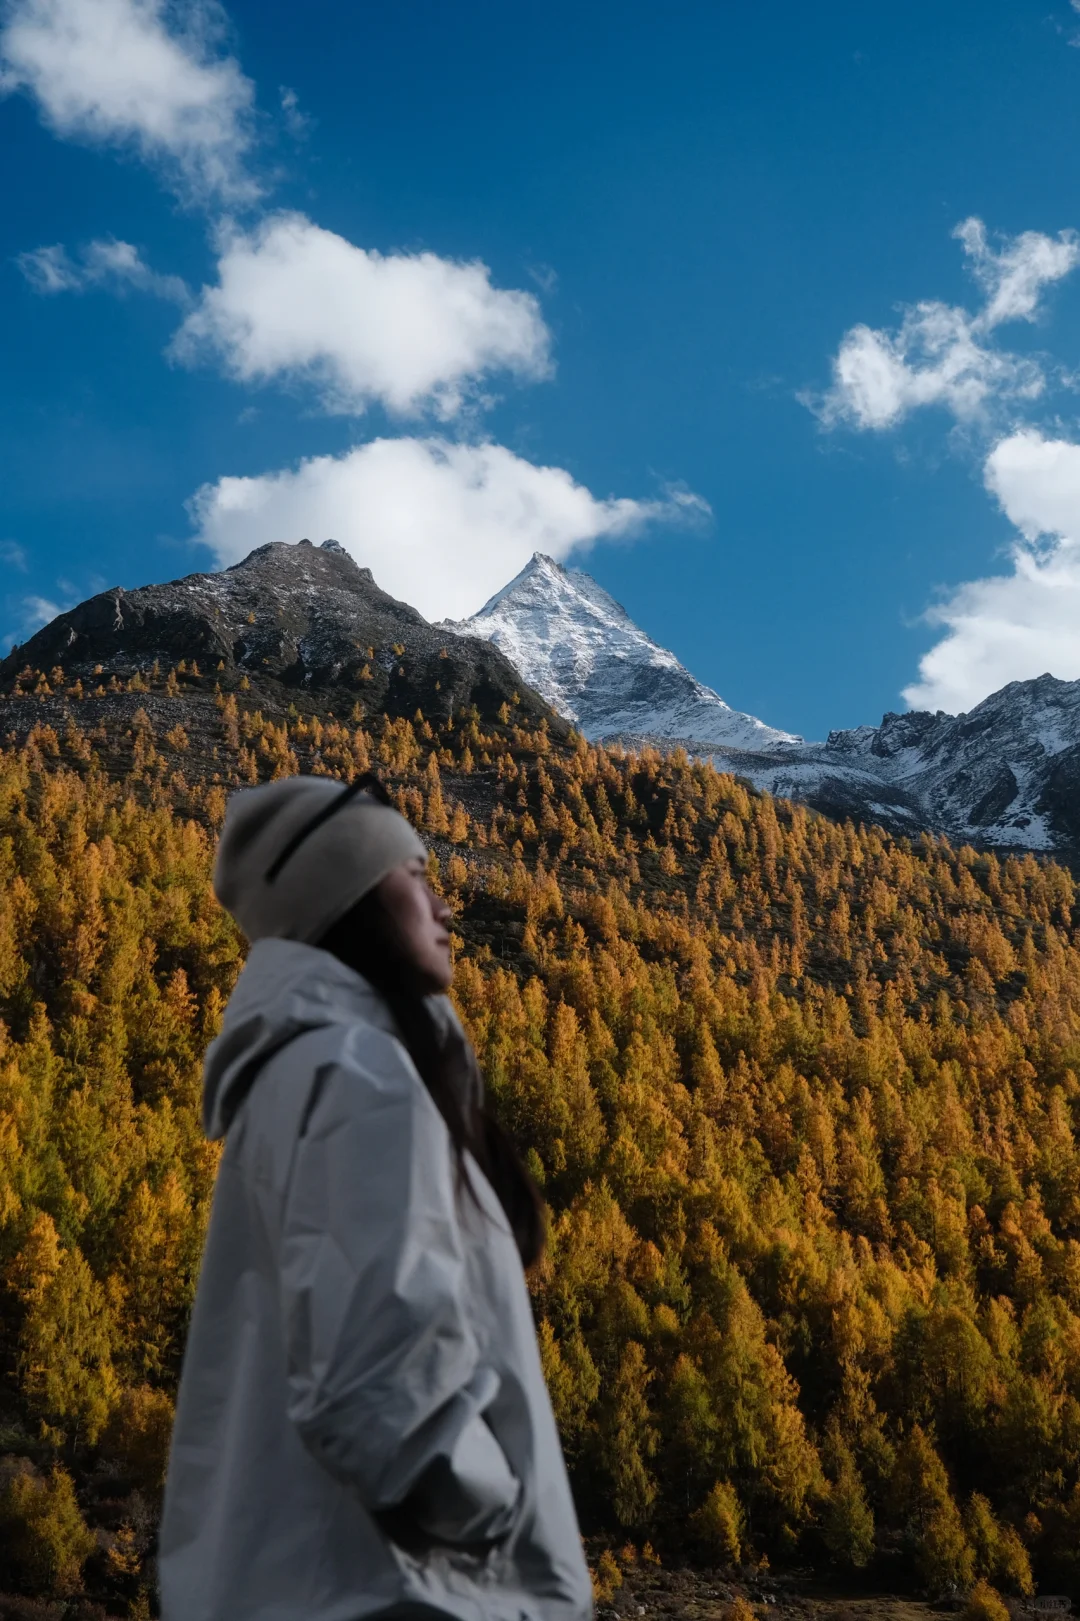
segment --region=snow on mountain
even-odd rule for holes
[[[1067,682],[1045,675],[1033,680],[1010,683],[964,715],[927,712],[885,715],[880,726],[833,732],[824,744],[806,744],[782,750],[720,751],[687,741],[687,748],[777,796],[798,799],[831,816],[878,822],[898,832],[915,834],[928,829],[982,847],[1053,852],[1075,861],[1080,854],[1080,681]]]
[[[690,674],[672,653],[655,644],[588,574],[565,568],[537,552],[527,566],[473,617],[442,628],[493,642],[537,691],[591,740],[622,735],[667,739],[692,737],[696,744],[752,750],[795,744],[802,740],[735,710]]]
[[[1080,681],[1066,682],[1047,674],[1032,680],[1010,683],[960,716],[922,712],[885,716],[879,728],[830,734],[826,755],[863,757],[888,782],[917,796],[927,825],[981,843],[1035,849],[1053,849],[1080,836]]]
[[[591,739],[670,748],[678,745],[778,797],[798,800],[831,817],[878,824],[913,837],[927,831],[1001,851],[1055,853],[1080,869],[1080,684],[1051,677],[1011,683],[962,716],[917,712],[885,715],[880,725],[832,732],[825,742],[806,742],[731,708],[646,635],[592,579],[539,555],[471,620],[432,627],[412,608],[389,597],[337,546],[266,544],[232,569],[125,592],[116,587],[59,616],[0,663],[0,690],[6,689],[26,664],[45,671],[57,665],[92,684],[184,660],[248,675],[252,701],[280,703],[297,694],[318,692],[392,714],[447,713],[468,704],[492,713],[516,690],[525,713],[557,724],[549,705]],[[31,713],[21,698],[0,698],[4,725],[16,730]],[[138,693],[130,701],[153,706],[166,700]]]
[[[880,824],[914,836],[926,830],[983,847],[1050,852],[1080,861],[1080,682],[1063,682],[1049,675],[1008,685],[962,716],[917,712],[885,715],[880,725],[832,732],[826,742],[807,742],[734,710],[648,637],[590,577],[539,555],[471,619],[444,628],[493,641],[528,682],[590,739],[679,746],[777,796],[799,800],[830,816]]]

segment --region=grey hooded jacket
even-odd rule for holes
[[[268,938],[254,944],[205,1065],[205,1119],[209,1136],[226,1138],[180,1387],[158,1552],[163,1614],[166,1621],[346,1621],[381,1612],[404,1616],[440,1613],[469,1621],[580,1621],[591,1613],[590,1582],[538,1353],[531,1309],[517,1250],[495,1194],[474,1163],[469,1172],[481,1207],[458,1185],[446,1127],[395,1032],[387,1006],[366,981],[327,953],[303,944]],[[464,1036],[447,1000],[432,1003],[447,1040],[464,1053]]]

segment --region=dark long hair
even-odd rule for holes
[[[460,1184],[476,1200],[465,1154],[471,1155],[495,1190],[515,1238],[525,1268],[532,1266],[542,1254],[545,1240],[545,1216],[539,1192],[510,1137],[485,1103],[475,1055],[468,1041],[462,1051],[445,1047],[426,995],[415,983],[415,974],[397,944],[393,920],[376,889],[369,892],[317,942],[366,979],[387,1002],[402,1041],[446,1125],[450,1138]],[[471,1073],[458,1073],[463,1062]]]

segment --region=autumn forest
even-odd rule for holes
[[[1059,866],[838,824],[758,794],[682,754],[614,752],[555,735],[509,703],[485,719],[473,708],[446,718],[260,711],[251,692],[184,669],[137,679],[125,722],[108,726],[78,688],[63,725],[36,717],[41,695],[65,692],[63,671],[31,672],[13,698],[27,718],[0,751],[0,1590],[26,1596],[26,1617],[154,1615],[153,1541],[175,1387],[217,1160],[200,1127],[201,1060],[243,960],[243,942],[209,891],[213,843],[231,787],[294,772],[378,772],[431,845],[431,874],[456,911],[456,997],[500,1112],[526,1152],[551,1209],[549,1251],[531,1279],[543,1353],[583,1521],[596,1546],[713,1566],[799,1565],[942,1596],[984,1579],[1002,1594],[1080,1590],[1080,912],[1074,878]],[[209,748],[184,725],[183,693],[198,687],[214,720]],[[150,718],[154,693],[173,703],[171,725]]]

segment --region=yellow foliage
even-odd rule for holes
[[[22,1459],[6,1459],[0,1466],[0,1521],[4,1562],[11,1560],[16,1576],[38,1593],[62,1596],[78,1592],[83,1568],[96,1543],[80,1512],[71,1475],[57,1467],[43,1478]]]
[[[741,1557],[743,1529],[743,1516],[737,1495],[728,1482],[717,1482],[711,1489],[708,1495],[691,1517],[693,1527],[709,1555],[725,1564],[737,1565]]]
[[[973,1587],[962,1612],[964,1621],[1011,1621],[1009,1610],[999,1593],[985,1580],[980,1578]]]
[[[615,1556],[610,1550],[604,1549],[600,1555],[596,1565],[592,1570],[593,1595],[596,1603],[604,1605],[611,1603],[615,1593],[623,1585],[623,1574]]]
[[[104,1445],[109,1455],[117,1461],[139,1488],[151,1494],[160,1491],[164,1483],[174,1408],[172,1401],[165,1392],[143,1385],[124,1390],[114,1408],[104,1438]]]
[[[154,1496],[217,1158],[201,1136],[199,1067],[243,958],[243,943],[209,891],[213,841],[231,788],[300,770],[351,780],[372,763],[437,846],[433,874],[455,901],[456,1003],[476,1046],[493,1102],[516,1136],[552,1207],[548,1257],[531,1278],[546,1372],[583,1511],[610,1536],[673,1551],[707,1540],[720,1558],[792,1557],[824,1542],[831,1558],[859,1567],[876,1546],[902,1546],[929,1586],[981,1576],[1021,1593],[1032,1585],[1031,1557],[1070,1558],[1080,1520],[1066,1489],[1080,1471],[1075,1402],[1080,1386],[1080,912],[1072,876],[1049,862],[952,850],[942,839],[899,840],[762,797],[686,755],[630,754],[550,735],[507,703],[496,718],[371,715],[350,699],[351,718],[255,710],[246,676],[211,704],[210,753],[193,718],[163,735],[110,678],[124,726],[82,729],[73,689],[70,722],[31,726],[22,746],[0,748],[0,1267],[20,1423],[67,1446],[78,1480],[91,1457]],[[30,711],[49,674],[25,671],[18,703]],[[985,1499],[970,1498],[974,1458]],[[144,679],[168,694],[171,674]]]

